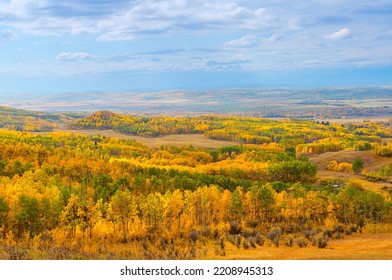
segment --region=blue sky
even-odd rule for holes
[[[378,0],[365,1],[355,0],[296,1],[282,0],[249,1],[245,0],[172,0],[157,1],[119,0],[61,0],[0,0],[0,92],[47,92],[97,90],[140,90],[222,88],[230,87],[376,85],[392,85],[392,1]]]

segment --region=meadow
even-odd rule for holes
[[[322,249],[308,247],[306,248],[300,248],[296,246],[286,246],[278,248],[267,246],[259,248],[254,248],[246,250],[242,249],[240,250],[235,246],[229,243],[226,250],[227,252],[227,257],[218,257],[214,255],[207,256],[207,259],[237,259],[260,260],[264,259],[269,260],[392,260],[392,234],[365,234],[356,234],[337,240],[332,240],[326,248]]]
[[[193,146],[197,148],[208,149],[217,149],[222,147],[226,147],[234,145],[239,143],[231,141],[223,141],[205,138],[203,134],[175,134],[167,135],[156,137],[146,137],[131,135],[127,135],[111,130],[85,129],[76,130],[74,129],[55,129],[54,132],[64,132],[82,134],[92,136],[101,136],[112,137],[122,139],[134,140],[143,144],[151,148],[157,148],[161,146]]]

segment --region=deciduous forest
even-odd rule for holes
[[[97,112],[87,116],[43,114],[13,117],[14,111],[2,112],[0,139],[0,259],[186,259],[231,258],[229,247],[244,254],[267,247],[290,247],[324,249],[333,240],[347,238],[351,235],[379,231],[392,233],[392,162],[391,121],[336,124],[325,121],[294,119],[273,119],[211,115],[189,117],[141,116],[122,115],[106,111]],[[174,134],[201,134],[210,139],[231,141],[233,145],[212,149],[202,149],[191,145],[148,147],[136,141],[98,135],[90,136],[66,132],[48,132],[61,126],[71,129],[111,129],[129,135],[152,137]],[[327,155],[332,155],[323,168],[318,160]],[[335,156],[340,153],[354,155],[346,158]],[[367,161],[371,156],[376,163]]]

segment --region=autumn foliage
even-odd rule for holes
[[[150,136],[174,133],[205,133],[207,137],[238,141],[238,144],[214,150],[202,150],[189,146],[183,147],[163,146],[154,150],[134,141],[97,136],[92,137],[66,133],[52,133],[41,135],[11,131],[0,131],[0,246],[2,250],[0,258],[111,259],[190,259],[203,257],[202,244],[211,243],[217,255],[224,255],[227,242],[246,249],[262,246],[307,246],[326,247],[330,238],[339,238],[351,231],[360,231],[368,223],[392,223],[391,196],[387,193],[366,190],[363,186],[350,182],[337,190],[330,182],[317,182],[317,167],[305,155],[352,148],[360,141],[374,142],[378,154],[380,138],[374,135],[366,140],[344,127],[323,125],[301,120],[268,120],[248,118],[207,116],[191,118],[143,117],[125,116],[109,112],[99,112],[78,121],[77,125],[86,128],[114,128],[124,132]],[[348,171],[348,164],[331,162],[329,168],[336,171]],[[341,140],[334,140],[333,135],[342,134]]]

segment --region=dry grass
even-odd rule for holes
[[[363,117],[365,116],[357,117],[344,118],[334,119],[325,119],[326,120],[327,120],[332,123],[342,124],[353,123],[362,123],[365,121],[374,121],[379,122],[377,121],[387,122],[391,120],[392,119],[392,115],[384,115],[380,116],[369,116]],[[323,120],[325,120],[323,119],[320,119],[320,121]]]
[[[68,130],[64,129],[60,130],[58,129],[53,131],[64,132],[68,132],[93,136],[99,135],[104,136],[122,139],[126,139],[135,140],[141,142],[149,147],[154,148],[164,145],[169,145],[182,146],[191,145],[198,148],[211,149],[217,149],[222,147],[231,146],[237,144],[236,142],[213,140],[215,139],[209,139],[205,137],[201,134],[176,134],[157,137],[151,138],[121,134],[112,130],[99,130],[95,129],[81,130]]]
[[[242,249],[238,249],[233,245],[226,241],[226,256],[215,256],[212,251],[208,253],[206,259],[220,259],[233,260],[238,259],[259,260],[263,259],[274,260],[392,260],[392,234],[356,234],[337,240],[330,240],[326,249],[319,249],[314,247],[300,248],[295,246],[289,247],[281,246],[277,248],[272,246],[263,246],[246,250]]]
[[[360,184],[367,189],[375,190],[379,190],[385,186],[392,187],[392,183],[382,182],[370,182],[366,180],[364,176],[360,174],[356,174],[352,172],[340,172],[328,171],[327,168],[328,163],[332,160],[335,160],[339,162],[347,162],[352,163],[355,158],[359,158],[363,159],[364,163],[364,172],[377,171],[382,167],[388,164],[392,164],[392,158],[385,158],[377,155],[372,151],[365,151],[343,150],[343,151],[323,153],[323,154],[311,156],[310,159],[313,163],[317,164],[318,169],[317,176],[324,179],[340,179],[344,181],[354,181]]]
[[[382,189],[383,187],[387,187],[392,188],[392,184],[387,182],[371,182],[365,179],[365,177],[361,175],[357,175],[352,173],[345,173],[329,171],[318,171],[317,176],[321,179],[340,179],[346,182],[351,181],[349,182],[354,182],[359,184],[364,188],[368,190],[370,190],[382,193]]]
[[[347,150],[343,150],[343,151],[323,153],[323,154],[311,156],[310,160],[318,166],[318,171],[326,171],[328,163],[332,160],[335,160],[339,162],[347,162],[351,163],[356,159],[354,158],[359,158],[363,159],[364,163],[364,169],[366,172],[378,170],[383,166],[392,163],[392,158],[385,158],[377,155],[372,151],[363,151]]]

